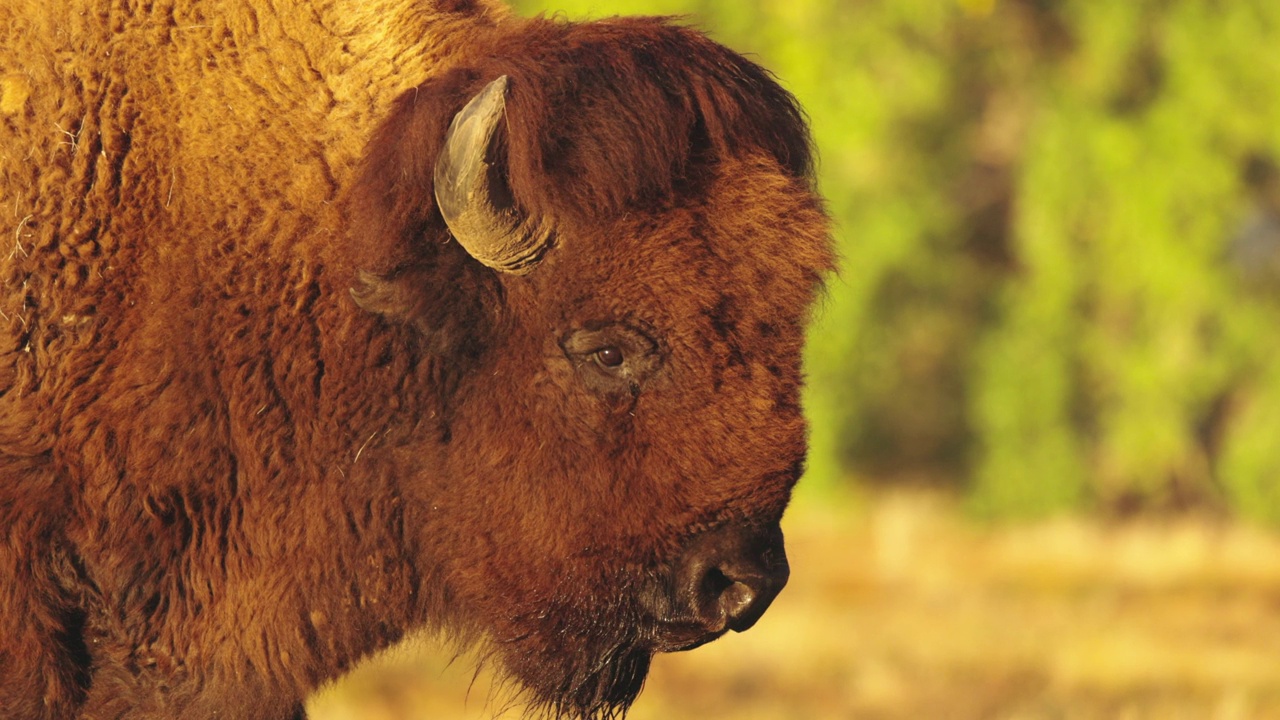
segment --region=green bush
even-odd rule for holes
[[[1239,180],[1249,156],[1280,151],[1280,54],[1274,53],[1280,6],[1263,2],[1217,6],[1191,1],[1127,4],[1065,3],[1058,17],[1074,41],[1067,55],[1042,58],[1030,94],[1031,121],[1019,159],[1012,238],[1019,269],[1002,283],[996,316],[979,341],[980,357],[973,370],[973,424],[980,451],[974,466],[975,502],[998,514],[1060,509],[1085,501],[1111,508],[1230,504],[1245,513],[1280,520],[1279,464],[1264,437],[1278,437],[1276,377],[1264,361],[1277,351],[1277,306],[1240,281],[1248,269],[1233,264],[1229,248],[1250,203]],[[1010,486],[1042,487],[1034,499]]]

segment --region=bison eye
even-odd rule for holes
[[[608,346],[597,350],[594,354],[595,360],[602,366],[608,368],[616,368],[622,365],[624,358],[623,352],[619,348],[612,346]]]
[[[645,331],[626,323],[605,321],[593,323],[567,332],[559,341],[566,356],[579,370],[580,376],[589,388],[605,394],[635,394],[662,366],[662,356],[657,342]]]

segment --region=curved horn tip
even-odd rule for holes
[[[459,111],[450,124],[434,169],[434,192],[437,205],[452,235],[469,254],[484,265],[503,272],[519,273],[528,272],[541,256],[549,240],[549,234],[525,222],[510,203],[509,189],[491,171],[487,158],[496,131],[505,114],[505,95],[510,79],[503,75],[490,82]]]

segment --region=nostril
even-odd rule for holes
[[[706,632],[718,634],[728,630],[745,631],[757,622],[787,582],[789,571],[780,531],[776,527],[764,532],[748,527],[726,526],[697,537],[686,548],[681,562],[676,569],[673,609],[693,620]]]
[[[713,567],[707,571],[702,580],[700,589],[703,597],[715,599],[720,597],[735,583],[718,567]]]
[[[760,597],[760,591],[751,585],[743,582],[735,582],[721,594],[719,602],[727,620],[727,624],[730,629],[740,632],[749,628],[762,615],[765,608],[761,606],[757,612],[755,608]],[[766,601],[762,605],[766,606],[770,603]]]
[[[722,592],[718,600],[719,606],[726,620],[727,627],[737,632],[742,632],[753,626],[770,606],[787,581],[786,575],[758,574],[753,573],[736,580]]]
[[[736,580],[730,577],[718,566],[708,570],[704,576],[700,588],[704,606],[710,610],[709,615],[719,620],[714,623],[718,629],[726,627],[730,629],[739,630],[742,619],[751,616],[752,610],[760,595],[759,587],[764,584],[759,578],[747,578],[743,580]]]
[[[714,567],[707,570],[700,584],[702,602],[717,629],[727,628],[739,632],[749,629],[763,614],[786,582],[786,571],[761,571],[757,568],[738,571],[721,567]]]

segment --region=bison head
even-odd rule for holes
[[[393,451],[411,513],[430,606],[444,622],[486,642],[505,668],[559,715],[600,716],[623,710],[639,692],[653,653],[691,648],[754,623],[786,582],[788,571],[779,522],[805,458],[805,425],[799,405],[803,332],[811,303],[831,262],[825,215],[811,187],[807,134],[793,99],[757,67],[689,30],[646,19],[581,25],[535,19],[518,33],[496,37],[494,57],[444,74],[405,96],[373,140],[351,206],[365,269],[353,291],[358,304],[416,338],[436,394],[420,411],[412,439]]]

